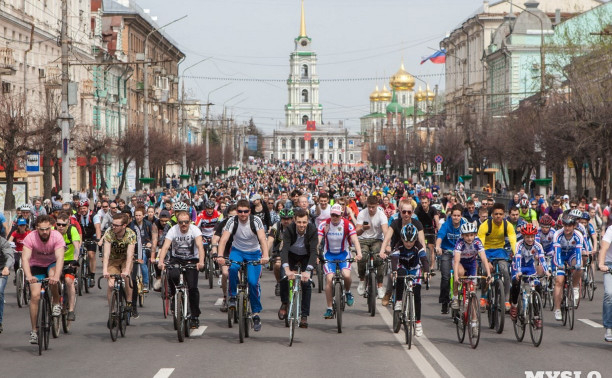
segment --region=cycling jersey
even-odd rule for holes
[[[552,255],[554,251],[553,250],[553,238],[555,233],[551,228],[548,233],[544,234],[542,230],[539,230],[537,234],[536,233],[536,237],[535,241],[541,245],[546,255]]]
[[[15,231],[9,236],[12,236],[15,244],[15,251],[19,253],[21,253],[23,249],[23,242],[26,237],[31,231],[26,230],[23,234],[21,234],[16,231]]]
[[[323,236],[325,243],[325,251],[333,253],[340,253],[348,250],[348,240],[352,235],[356,235],[356,231],[353,225],[346,219],[342,218],[336,226],[330,222],[329,223],[325,222],[320,225],[318,229],[318,235]],[[344,233],[346,228],[349,233]]]
[[[519,217],[527,222],[531,223],[532,222],[535,220],[537,220],[537,216],[536,211],[532,209],[528,209],[524,214],[520,208],[519,210]]]
[[[524,268],[526,274],[533,274],[535,269],[535,259],[539,259],[540,263],[545,271],[548,269],[546,264],[545,253],[541,244],[537,242],[530,246],[523,241],[519,241],[517,244],[517,249],[513,259],[512,269],[513,277],[517,273],[523,273]]]
[[[587,230],[583,225],[578,223],[576,226],[576,230],[577,230],[582,234],[584,242],[584,247],[586,248],[582,251],[585,252],[591,252],[593,248],[592,245],[593,236],[595,233],[595,231],[592,225],[588,224],[588,232]]]
[[[484,247],[481,240],[477,236],[471,244],[466,243],[462,238],[457,243],[454,249],[454,255],[460,254],[461,263],[475,262],[479,252],[484,251]]]
[[[212,214],[208,215],[206,211],[202,211],[196,219],[195,224],[201,231],[203,237],[210,239],[214,235],[214,231],[216,226],[220,221],[220,215],[217,210],[214,210]]]
[[[582,264],[581,259],[582,250],[584,249],[584,239],[579,231],[574,230],[570,239],[567,239],[564,233],[564,229],[561,229],[556,231],[553,238],[553,245],[555,252],[554,257],[555,259],[554,264],[562,269],[557,270],[557,275],[564,275],[563,267],[566,262],[570,264],[572,260],[576,259],[575,266],[580,268]]]
[[[429,266],[426,253],[424,249],[416,246],[416,243],[412,248],[408,249],[403,245],[395,252],[394,251],[393,255],[399,255],[399,265],[404,268],[409,272],[417,270],[422,267],[425,271],[429,271]]]

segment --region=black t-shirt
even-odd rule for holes
[[[396,219],[392,222],[390,226],[394,230],[393,235],[391,241],[391,248],[394,249],[399,245],[401,245],[401,237],[402,221],[401,217]],[[412,218],[411,223],[416,227],[418,231],[423,231],[423,225],[419,220]]]
[[[434,219],[435,215],[437,215],[437,211],[430,205],[428,211],[425,211],[422,206],[423,205],[418,205],[415,213],[425,229],[427,230],[431,230],[435,228]]]

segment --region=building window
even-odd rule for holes
[[[301,77],[304,78],[308,78],[308,67],[305,63],[301,68]]]
[[[333,139],[329,139],[328,144],[329,142],[329,148],[333,148],[332,149],[334,148],[334,144]]]
[[[319,156],[319,160],[323,161],[323,155],[322,152]]]
[[[338,148],[341,149],[343,148],[343,141],[344,140],[340,139],[338,141]]]
[[[329,155],[329,160],[330,162],[333,161],[333,155],[331,152]]]
[[[274,159],[274,155],[272,152],[270,155],[270,160],[273,160]]]
[[[293,151],[296,147],[295,139],[291,139],[290,142],[290,147]]]
[[[305,141],[304,139],[300,139],[299,145],[300,143],[300,149],[305,149]]]
[[[286,149],[286,141],[285,139],[281,139],[281,147],[282,149]]]
[[[301,93],[302,93],[302,102],[307,103],[309,101],[308,96],[308,92],[305,88]]]
[[[307,115],[304,115],[302,118],[302,125],[306,125],[306,123],[307,123],[309,119]]]
[[[292,154],[291,157],[292,160],[295,160],[295,154]]]
[[[286,160],[286,154],[283,153],[282,156],[282,160]]]
[[[350,161],[354,161],[354,155],[353,154],[349,154],[349,159]]]

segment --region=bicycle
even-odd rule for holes
[[[208,280],[209,288],[213,290],[213,282],[214,278],[220,276],[220,272],[217,267],[215,260],[212,256],[211,251],[210,243],[210,239],[203,237],[203,242],[204,250],[206,255],[204,268],[205,278]]]
[[[504,258],[494,259],[489,260],[495,269],[492,273],[493,283],[488,285],[487,296],[489,302],[487,308],[487,315],[490,329],[495,329],[496,333],[501,334],[504,328],[505,314],[505,293],[503,277],[499,267],[499,261],[508,261]]]
[[[341,273],[340,264],[347,262],[351,263],[355,261],[352,257],[348,259],[340,260],[329,260],[321,259],[322,263],[331,263],[335,264],[335,272],[332,281],[332,308],[333,316],[337,321],[337,327],[338,333],[342,333],[342,314],[345,309],[346,301],[346,295],[344,282],[344,278]]]
[[[573,330],[574,324],[574,312],[575,308],[574,303],[573,275],[575,268],[568,266],[570,265],[565,264],[564,271],[565,269],[565,278],[563,288],[563,295],[560,308],[562,315],[562,322],[563,326],[568,325],[570,330]]]
[[[61,322],[63,333],[67,334],[70,329],[71,322],[68,318],[69,302],[68,291],[66,287],[65,278],[66,272],[71,266],[65,266],[62,271],[58,288],[61,310],[60,315],[56,316],[52,316],[52,334],[53,338],[57,338],[59,336],[60,322]],[[73,283],[76,289],[77,284],[76,277]],[[75,304],[74,311],[76,308],[76,302],[77,300],[75,296]]]
[[[592,263],[593,261],[593,255],[588,255],[586,263],[586,267],[583,268],[584,271],[582,279],[581,292],[582,290],[582,298],[588,297],[589,301],[592,301],[594,297],[594,292],[596,288],[595,285],[594,272]]]
[[[134,260],[134,264],[136,271],[136,277],[135,277],[137,292],[138,305],[139,307],[143,307],[145,295],[144,291],[144,287],[142,273],[140,265],[142,265]],[[134,306],[136,305],[135,303]]]
[[[147,255],[147,269],[149,276],[149,282],[147,287],[150,292],[153,288],[153,284],[155,281],[157,275],[156,274],[154,262],[151,261],[151,248],[149,247],[144,247],[143,245],[143,255]]]
[[[190,311],[188,286],[186,281],[184,279],[184,274],[187,269],[197,269],[197,264],[189,264],[173,264],[168,266],[169,269],[179,269],[179,277],[178,284],[175,285],[175,292],[173,300],[174,305],[173,316],[174,328],[176,329],[179,342],[183,342],[185,338],[190,336],[190,321],[191,315]]]
[[[20,308],[29,303],[30,299],[30,290],[29,283],[25,279],[25,274],[21,262],[21,258],[18,258],[18,268],[16,271],[16,276],[15,280],[17,301],[18,307]]]
[[[468,335],[471,347],[474,349],[478,346],[480,336],[481,324],[481,317],[479,309],[478,298],[475,291],[474,279],[487,278],[484,276],[465,276],[459,278],[460,284],[458,297],[460,308],[452,311],[454,323],[456,324],[457,337],[459,342],[462,344],[465,338],[466,328],[469,328]]]
[[[546,262],[549,269],[548,271],[551,273],[550,277],[543,276],[541,280],[542,292],[542,299],[543,307],[546,309],[547,305],[552,312],[554,305],[553,301],[554,293],[554,277],[556,276],[553,270],[551,263],[552,258],[550,256],[546,256]]]
[[[396,317],[395,313],[399,313],[400,322],[400,326],[403,325],[405,333],[405,341],[408,346],[408,349],[411,349],[412,341],[416,331],[416,320],[414,298],[413,288],[415,279],[427,279],[423,276],[407,275],[402,277],[405,289],[402,298],[402,311],[394,311],[394,318]]]
[[[51,329],[51,301],[49,297],[49,277],[44,279],[35,281],[41,284],[40,300],[39,303],[37,317],[37,334],[38,340],[39,354],[41,356],[43,348],[48,351],[49,341],[49,336]]]
[[[122,335],[120,336],[125,338],[126,328],[129,323],[130,311],[127,310],[127,300],[125,292],[125,281],[132,288],[131,279],[125,279],[119,274],[113,274],[108,277],[114,279],[114,283],[111,295],[111,302],[109,308],[108,322],[112,341],[115,342],[119,333]],[[101,290],[100,282],[104,277],[100,276],[97,283],[99,289]]]
[[[228,323],[230,323],[230,319],[237,319],[239,331],[239,339],[240,343],[243,343],[245,338],[249,338],[249,328],[252,327],[252,315],[250,307],[247,266],[250,265],[256,266],[262,264],[258,261],[248,261],[240,262],[226,259],[226,265],[236,264],[239,265],[239,277],[237,299],[237,311],[228,307]]]
[[[302,274],[301,267],[298,266],[297,273],[294,274],[294,279],[289,280],[289,306],[287,315],[285,319],[286,324],[289,328],[289,346],[291,347],[293,343],[295,332],[295,328],[299,325],[301,310],[302,293],[301,282]],[[313,284],[312,280],[309,280],[309,285]],[[288,279],[286,276],[284,279]]]
[[[533,274],[531,275],[525,275],[521,276],[521,290],[519,294],[517,306],[517,318],[513,322],[514,333],[518,342],[522,342],[525,334],[525,328],[529,325],[530,335],[534,346],[538,347],[541,343],[543,335],[543,311],[544,307],[539,293],[536,291],[535,284],[536,279],[543,278]]]
[[[168,318],[167,317],[170,310],[170,305],[169,284],[167,274],[165,270],[161,272],[161,290],[160,292],[162,300],[162,307],[164,318]]]
[[[90,274],[92,273],[90,270],[90,258],[87,250],[94,250],[94,256],[98,246],[95,241],[87,240],[82,243],[81,252],[78,259],[79,267],[77,273],[78,283],[77,287],[78,295],[82,297],[82,292],[89,293],[90,283]]]
[[[370,253],[369,258],[366,264],[365,281],[365,290],[363,296],[367,299],[368,311],[371,317],[375,316],[376,310],[377,287],[376,274],[376,269],[377,269],[374,265],[374,253]]]

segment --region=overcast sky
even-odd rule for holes
[[[158,24],[162,25],[187,14],[187,18],[169,26],[166,30],[177,42],[187,57],[179,72],[207,57],[212,57],[185,72],[188,94],[205,102],[211,91],[227,83],[231,84],[210,94],[210,102],[217,104],[210,109],[213,114],[220,114],[224,101],[239,122],[252,117],[258,127],[268,134],[284,119],[284,107],[288,99],[286,80],[289,74],[289,55],[294,48],[294,38],[299,35],[300,12],[300,0],[137,0],[140,7],[150,9],[150,15],[158,17]],[[440,40],[482,5],[482,0],[305,0],[306,29],[318,58],[318,75],[321,80],[320,91],[324,122],[336,123],[342,119],[352,130],[359,130],[359,117],[369,113],[369,96],[377,84],[381,87],[389,81],[372,79],[391,76],[397,71],[403,57],[407,71],[421,77],[433,87],[438,84],[442,90],[444,83],[444,66],[427,63],[420,65],[421,57],[429,55],[438,48]],[[333,81],[338,79],[356,79],[353,81]],[[247,79],[256,81],[232,81],[237,79]],[[196,79],[187,76],[208,77]]]

